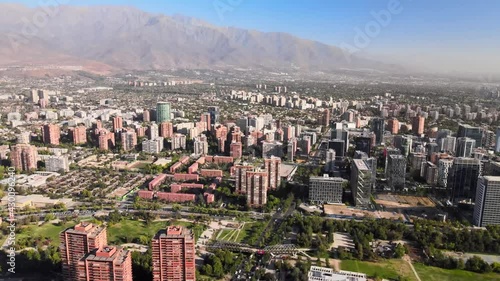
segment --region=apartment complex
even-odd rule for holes
[[[280,176],[281,168],[280,170],[281,164],[281,158],[277,157],[271,156],[272,157],[264,160],[265,171],[267,172],[268,178],[268,188],[271,190],[277,189],[280,185],[281,180]]]
[[[58,125],[54,124],[47,124],[49,125],[44,125],[42,129],[42,134],[43,142],[46,144],[55,145],[59,145],[60,143],[60,128]]]
[[[170,226],[165,230],[159,231],[152,240],[152,244],[153,264],[152,268],[153,274],[153,281],[193,281],[196,279],[195,272],[195,241],[190,231],[182,226]]]
[[[120,247],[109,246],[105,246],[98,249],[93,250],[82,259],[78,264],[78,271],[80,275],[84,272],[86,277],[85,281],[132,281],[132,267],[131,252]]]
[[[247,204],[252,207],[259,207],[265,205],[267,202],[268,178],[267,172],[246,172],[245,177]]]
[[[12,161],[13,166],[18,170],[24,171],[37,170],[37,161],[38,155],[36,147],[28,144],[17,144],[11,148],[11,152],[10,157]]]

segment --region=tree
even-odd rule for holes
[[[202,273],[205,275],[212,276],[213,272],[212,266],[210,264],[206,264],[202,266]]]
[[[475,272],[480,273],[491,272],[491,266],[478,256],[472,256],[474,257],[468,259],[465,265],[466,270]]]
[[[395,258],[401,258],[406,254],[406,250],[404,246],[403,245],[398,243],[395,248],[395,250],[394,254]]]
[[[224,276],[224,272],[223,267],[221,260],[217,257],[214,258],[213,271],[213,276],[218,277],[216,278],[221,278]]]

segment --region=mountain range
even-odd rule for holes
[[[355,56],[347,57],[340,48],[309,40],[302,39],[286,33],[276,32],[263,32],[231,27],[220,27],[193,18],[177,15],[172,16],[148,13],[132,7],[114,6],[61,6],[53,7],[49,15],[44,14],[44,8],[31,8],[17,4],[0,4],[0,36],[5,39],[0,41],[0,66],[33,64],[72,65],[81,65],[88,69],[113,70],[141,70],[183,68],[202,69],[210,68],[281,69],[292,68],[301,71],[328,71],[346,68],[357,69],[393,70],[399,67]]]

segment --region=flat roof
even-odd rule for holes
[[[359,170],[370,170],[366,164],[364,160],[360,159],[355,159],[353,160],[355,165],[356,165]]]

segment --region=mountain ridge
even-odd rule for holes
[[[25,64],[34,61],[41,63],[58,63],[60,56],[76,63],[98,63],[114,69],[129,70],[150,70],[172,68],[224,68],[235,67],[281,69],[292,68],[302,71],[326,71],[344,68],[364,68],[390,71],[400,69],[395,66],[353,56],[348,59],[340,48],[315,41],[300,38],[284,32],[264,32],[233,27],[222,27],[194,18],[182,15],[169,15],[149,13],[133,7],[125,6],[57,6],[58,12],[49,18],[41,28],[37,29],[34,36],[25,36],[22,31],[26,29],[26,19],[31,19],[44,8],[30,8],[26,6],[6,3],[0,6],[3,15],[0,19],[0,36],[10,39],[0,41],[0,65]],[[12,47],[12,38],[19,39],[17,49]]]

